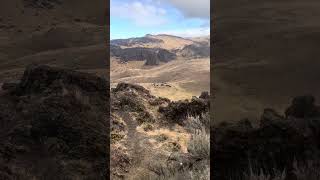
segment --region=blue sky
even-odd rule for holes
[[[210,13],[209,9],[210,5],[210,0],[132,0],[111,0],[111,7],[110,11],[111,17],[110,21],[111,39],[118,39],[143,36],[147,34],[168,34],[186,37],[194,37],[198,36],[209,35],[210,27]]]

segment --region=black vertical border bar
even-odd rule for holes
[[[105,12],[104,16],[105,24],[105,33],[106,53],[106,71],[107,77],[106,75],[108,85],[106,86],[108,87],[107,92],[108,102],[105,104],[107,104],[106,111],[106,119],[108,122],[107,131],[109,136],[108,137],[106,146],[107,146],[106,150],[107,148],[106,167],[106,179],[109,180],[110,180],[110,118],[111,120],[110,111],[111,107],[110,98],[110,0],[105,0],[106,4],[106,5],[104,8],[104,12]]]
[[[213,83],[213,78],[212,78],[214,74],[213,66],[214,58],[214,37],[215,31],[214,26],[215,28],[214,21],[214,8],[213,8],[215,0],[212,1],[210,0],[210,95],[211,93],[210,98],[210,179],[213,179],[213,174],[214,162],[211,160],[214,155],[213,153],[214,143],[213,131],[214,127],[213,128],[214,114],[213,106],[215,94],[214,93]]]

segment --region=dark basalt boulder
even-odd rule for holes
[[[210,106],[210,101],[211,100],[200,98],[195,97],[190,100],[192,101],[187,100],[181,101],[176,101],[169,102],[168,106],[163,107],[162,105],[159,109],[159,112],[162,113],[167,120],[180,124],[183,124],[185,119],[189,116],[197,117],[197,116],[201,118],[205,113],[209,112]]]

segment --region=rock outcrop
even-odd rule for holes
[[[113,56],[117,57],[123,61],[146,61],[145,65],[157,65],[161,62],[168,62],[175,59],[176,55],[164,49],[148,48],[143,48],[139,47],[133,48],[121,48],[118,46],[111,45],[110,50],[110,54]]]
[[[251,170],[258,175],[261,171],[272,176],[277,172],[285,171],[288,179],[294,178],[293,171],[294,161],[299,165],[305,164],[308,160],[318,160],[320,151],[319,141],[320,135],[320,117],[318,114],[319,109],[314,104],[314,98],[311,96],[301,96],[294,99],[291,105],[286,112],[287,117],[282,116],[271,109],[265,109],[261,117],[259,128],[254,128],[247,119],[235,124],[230,124],[224,123],[215,127],[213,131],[213,156],[212,160],[215,165],[212,169],[215,179],[227,180],[232,179],[245,179],[245,173],[249,174]]]
[[[205,58],[210,57],[210,45],[209,45],[205,43],[195,43],[186,46],[182,49],[177,52],[179,54],[183,57],[190,58]]]
[[[197,117],[198,116],[202,117],[201,116],[209,111],[210,107],[210,102],[209,95],[205,98],[203,94],[200,98],[196,97],[193,97],[190,101],[188,100],[174,102],[174,101],[169,103],[168,106],[162,107],[159,108],[159,112],[164,115],[167,120],[176,123],[181,124],[185,123],[182,121],[184,120],[189,116]]]
[[[40,179],[76,179],[80,178],[89,179],[105,179],[109,168],[106,159],[108,158],[107,149],[109,143],[108,124],[109,100],[108,95],[109,87],[109,83],[105,80],[97,76],[64,69],[43,66],[31,65],[26,70],[20,82],[16,85],[12,84],[6,88],[0,98],[0,130],[1,134],[0,163],[6,167],[0,170],[0,176],[6,179],[29,179],[33,178]]]

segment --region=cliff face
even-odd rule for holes
[[[189,45],[188,45],[183,48],[182,50],[178,51],[179,54],[184,57],[189,58],[206,58],[210,57],[210,45],[206,43],[197,43]]]
[[[139,47],[133,48],[121,48],[118,46],[112,45],[110,49],[110,54],[121,59],[123,61],[135,61],[133,60],[140,61],[146,61],[146,65],[157,65],[161,62],[168,62],[175,59],[176,55],[164,49],[148,48],[143,48]]]
[[[108,95],[109,87],[109,83],[103,79],[93,75],[73,71],[66,69],[54,68],[46,66],[29,66],[26,70],[20,82],[16,84],[12,83],[5,83],[0,92],[0,118],[1,122],[0,127],[1,136],[0,159],[0,179],[29,179],[33,178],[40,179],[75,179],[79,178],[90,179],[106,179],[108,166],[106,162],[109,142],[108,125],[109,100]]]

